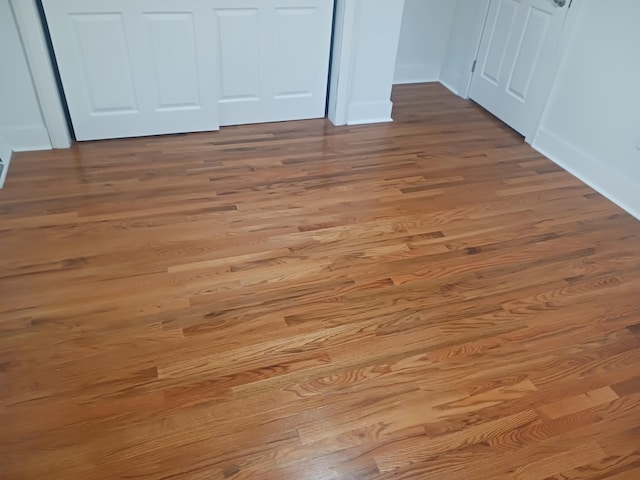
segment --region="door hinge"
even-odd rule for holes
[[[477,60],[474,60],[473,65],[472,63],[472,68],[471,72],[474,73],[476,68]]]

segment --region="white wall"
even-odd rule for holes
[[[52,147],[46,130],[31,76],[20,37],[12,10],[8,0],[0,0],[0,135],[15,151],[47,149]]]
[[[533,141],[534,147],[636,216],[640,218],[640,105],[640,2],[636,0],[617,0],[614,7],[608,2],[574,0],[576,18],[562,62],[539,129]]]
[[[477,50],[490,0],[457,0],[454,12],[448,40],[448,44],[440,77],[442,83],[455,93],[466,98],[471,78],[471,69],[476,56]]]
[[[394,83],[413,83],[439,81],[442,67],[444,63],[457,0],[405,0],[405,4],[397,56]]]

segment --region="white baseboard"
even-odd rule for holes
[[[43,125],[36,126],[2,127],[2,134],[11,147],[14,152],[42,150],[48,150],[52,148],[51,142],[46,127]]]
[[[532,144],[533,148],[613,202],[635,217],[640,219],[640,185],[626,177],[612,170],[601,162],[545,129],[541,128],[537,133]]]
[[[462,75],[456,73],[451,71],[444,67],[440,75],[439,82],[443,84],[444,86],[457,95],[463,98],[467,98],[466,85],[466,81]]]
[[[441,79],[438,81],[446,88],[454,94],[458,96],[460,96],[460,95],[456,88],[451,85],[447,82]]]
[[[0,173],[0,189],[4,185],[12,155],[12,149],[11,147],[4,137],[0,135],[0,162],[2,165],[2,170]]]
[[[0,133],[0,156],[3,166],[0,176],[0,188],[3,187],[7,176],[12,156],[14,152],[42,150],[50,150],[52,146],[46,127],[40,125],[38,126],[2,127]]]
[[[395,66],[394,80],[393,84],[406,84],[417,83],[438,82],[440,75],[440,65],[424,64],[400,64]]]
[[[381,123],[388,123],[393,122],[393,119],[390,117],[386,118],[371,119],[363,120],[359,120],[351,121],[346,125],[352,126],[363,125]]]
[[[0,173],[0,189],[3,188],[8,172],[11,161],[12,155],[11,151],[5,159],[4,155],[2,158],[2,162],[0,162],[2,166],[2,170]]]
[[[6,162],[11,157],[12,151],[13,150],[11,146],[4,136],[3,137],[2,132],[0,132],[0,161],[4,161]]]
[[[348,112],[347,125],[358,125],[370,123],[392,122],[391,115],[393,104],[391,101],[381,101],[379,102],[359,102],[351,104]]]

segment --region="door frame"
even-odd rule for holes
[[[72,136],[67,119],[63,98],[58,83],[53,60],[50,53],[48,38],[40,14],[40,5],[36,4],[36,0],[9,0],[13,11],[24,49],[36,93],[45,125],[53,148],[67,148],[71,146]]]
[[[533,144],[540,127],[544,113],[550,100],[552,91],[555,84],[556,76],[562,61],[567,51],[571,35],[582,7],[582,0],[568,0],[568,10],[561,31],[560,38],[553,53],[549,68],[549,72],[545,83],[541,88],[540,97],[545,100],[534,106],[533,113],[534,119],[532,123],[531,131],[525,133],[525,141],[529,144]],[[479,34],[474,39],[474,50],[475,54],[472,65],[476,64],[478,58],[481,42],[487,26],[488,14],[491,3],[499,0],[488,0],[482,19],[482,28],[478,30]],[[468,99],[472,81],[475,73],[472,69],[469,75],[465,91],[463,96]]]
[[[484,8],[481,11],[483,15],[479,15],[476,21],[476,26],[472,35],[472,41],[473,49],[471,50],[473,54],[468,60],[468,64],[470,69],[465,84],[465,89],[460,95],[466,99],[470,99],[469,95],[476,62],[479,54],[480,46],[487,22],[490,5],[492,0],[477,0],[485,2]]]
[[[333,26],[331,59],[327,103],[327,116],[334,125],[345,125],[347,121],[348,108],[351,85],[353,58],[353,48],[355,41],[355,22],[357,11],[356,2],[344,0],[334,0],[334,21]]]

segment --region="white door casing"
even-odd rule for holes
[[[77,140],[86,140],[215,130],[224,125],[323,117],[325,112],[333,0],[43,0],[45,11],[68,105]]]
[[[559,42],[569,5],[569,1],[539,0],[491,0],[470,89],[470,97],[517,131],[526,136],[530,134],[535,126],[540,107],[546,100],[555,50]]]
[[[43,28],[36,0],[10,0],[22,41],[45,125],[53,148],[68,148],[71,144],[71,136],[68,128],[66,116],[55,73],[53,67],[53,62],[48,47],[47,38]]]

